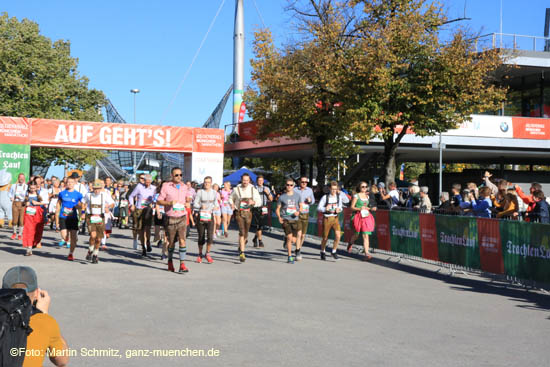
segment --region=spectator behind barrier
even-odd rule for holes
[[[537,222],[546,224],[550,224],[550,210],[549,205],[546,200],[545,196],[542,190],[535,190],[532,195],[535,205],[532,211],[527,214],[527,218],[532,222]]]
[[[430,199],[428,195],[429,188],[427,186],[424,186],[420,187],[419,195],[420,199],[419,207],[421,212],[424,213],[431,213],[432,209],[432,204]]]
[[[474,216],[478,217],[491,218],[491,211],[492,203],[490,197],[491,193],[491,189],[488,187],[482,187],[479,191],[479,199],[475,198],[472,192],[469,193],[470,205]]]
[[[447,214],[456,213],[455,209],[451,203],[449,199],[449,193],[447,192],[442,192],[440,198],[441,203],[437,210],[438,213],[443,214]]]

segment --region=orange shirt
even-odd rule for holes
[[[38,313],[31,316],[29,324],[33,331],[27,336],[27,351],[31,351],[33,353],[28,353],[24,360],[23,367],[42,367],[46,351],[49,349],[63,350],[64,347],[61,336],[59,326],[55,319],[50,315],[42,313]]]

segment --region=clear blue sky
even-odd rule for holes
[[[27,18],[39,23],[42,34],[52,39],[66,39],[71,41],[73,57],[78,57],[80,73],[90,78],[90,86],[102,90],[128,122],[133,122],[133,100],[129,89],[136,88],[142,90],[137,96],[137,123],[153,124],[161,123],[182,126],[200,126],[208,117],[232,81],[232,53],[233,23],[235,0],[226,0],[222,9],[190,73],[173,105],[169,105],[222,0],[134,1],[112,0],[77,1],[59,0],[4,0],[0,5],[0,10],[20,19]],[[543,36],[544,11],[550,2],[541,0],[518,1],[514,0],[503,0],[503,32]],[[460,23],[483,33],[499,32],[500,0],[467,0],[466,15],[473,20]],[[288,0],[255,0],[266,25],[271,28],[278,44],[291,37],[290,16],[284,9]],[[245,82],[249,81],[252,33],[262,23],[252,0],[245,0],[246,61]],[[462,17],[464,11],[464,0],[446,0],[450,18]],[[222,125],[231,121],[231,100],[222,118]]]

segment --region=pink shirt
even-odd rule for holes
[[[179,183],[179,190],[173,182],[168,182],[163,185],[159,196],[157,200],[166,201],[175,201],[179,204],[184,205],[188,197],[192,198],[192,194],[184,183]],[[164,207],[166,215],[169,217],[180,217],[185,216],[187,213],[186,209],[180,210],[175,209],[170,205],[165,205]]]

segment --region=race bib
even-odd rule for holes
[[[240,204],[240,210],[249,210],[250,206],[246,203],[243,201],[241,201]]]
[[[330,213],[334,213],[336,211],[337,205],[338,204],[327,204],[326,207],[326,211]]]
[[[150,207],[149,206],[151,205],[151,201],[149,200],[141,200],[140,204],[140,208]]]
[[[65,216],[70,216],[72,214],[73,210],[73,208],[70,208],[64,207],[62,213]]]
[[[91,209],[91,214],[94,215],[101,215],[101,208],[97,208],[93,207]]]
[[[286,209],[287,216],[288,215],[292,215],[296,213],[296,206],[294,205],[289,205]]]
[[[200,220],[204,222],[207,222],[211,221],[212,217],[212,213],[210,211],[206,210],[201,210],[200,213]]]
[[[262,215],[267,215],[268,213],[268,208],[264,206],[261,208]]]
[[[26,214],[31,215],[35,215],[36,213],[36,209],[33,207],[27,207],[26,210]]]
[[[228,200],[224,200],[223,203],[224,206],[228,206],[229,205],[229,201]]]
[[[302,206],[302,213],[309,213],[309,205],[305,203],[303,203]]]
[[[172,208],[173,211],[182,211],[186,210],[185,205],[179,203],[175,203]]]
[[[91,224],[95,224],[102,223],[102,217],[98,215],[92,215],[90,218],[90,222]]]
[[[362,209],[361,212],[361,217],[364,218],[369,216],[369,211],[366,209]]]

